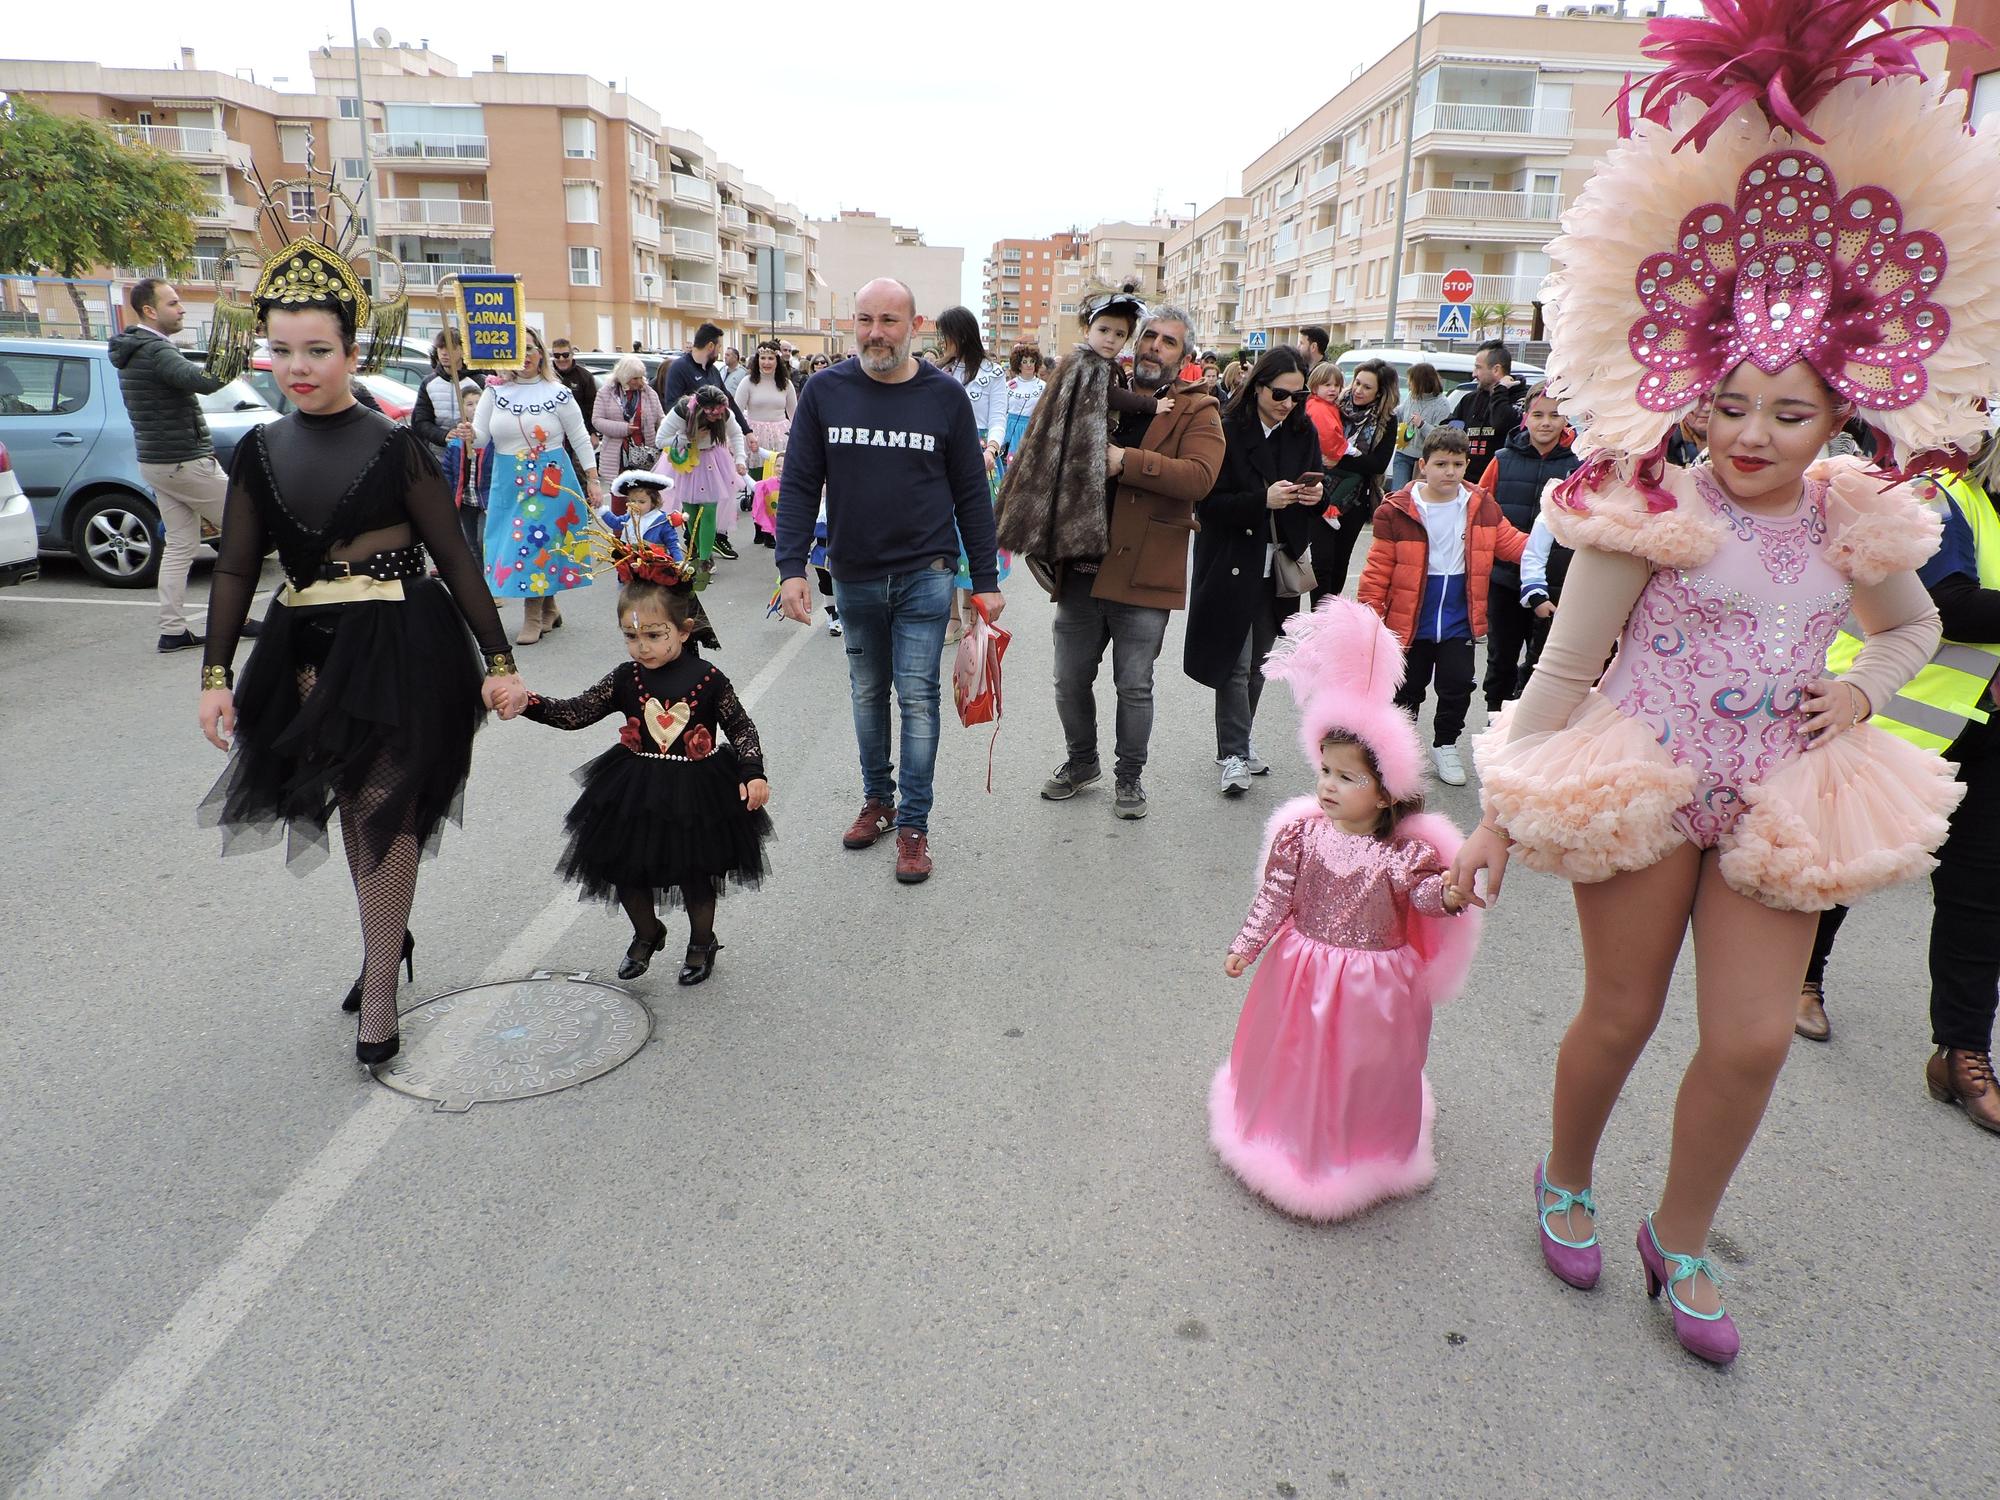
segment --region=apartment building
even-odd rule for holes
[[[1007,351],[1025,338],[1033,342],[1033,336],[1049,319],[1060,283],[1057,269],[1063,264],[1082,260],[1088,244],[1081,232],[1073,228],[1041,239],[1003,239],[994,243],[982,268],[983,293],[981,315],[982,334],[989,349]]]
[[[1335,342],[1419,341],[1434,331],[1444,272],[1461,267],[1473,271],[1475,335],[1527,337],[1535,299],[1549,263],[1542,246],[1558,232],[1562,211],[1617,139],[1612,100],[1628,78],[1654,70],[1637,50],[1646,30],[1640,6],[1628,17],[1595,13],[1605,8],[1555,5],[1544,15],[1435,14],[1423,27],[1414,113],[1408,111],[1411,49],[1407,38],[1251,163],[1244,172],[1246,240],[1236,321],[1240,331],[1265,330],[1274,345],[1308,324],[1327,326]],[[1396,240],[1396,202],[1406,133],[1414,133],[1404,236]],[[1396,329],[1386,328],[1391,287],[1397,291]]]
[[[715,321],[740,343],[773,330],[812,345],[822,331],[816,251],[802,212],[749,181],[693,132],[666,124],[655,109],[611,86],[583,76],[512,72],[504,55],[469,76],[424,44],[362,47],[360,100],[352,47],[322,47],[310,56],[311,92],[265,88],[197,65],[186,48],[176,69],[117,69],[86,62],[0,61],[0,88],[30,96],[54,110],[106,120],[123,136],[170,152],[192,163],[210,184],[212,215],[198,219],[194,274],[181,287],[197,337],[204,336],[217,281],[239,293],[253,284],[259,259],[253,167],[268,187],[302,174],[308,162],[333,173],[371,222],[360,226],[403,264],[414,338],[441,326],[453,273],[498,269],[522,276],[527,320],[549,337],[567,336],[584,348],[680,348],[702,321]],[[286,213],[303,223],[320,211],[309,186],[285,190]],[[157,267],[102,267],[115,301],[125,285]]]
[[[1237,319],[1245,254],[1248,199],[1238,196],[1221,199],[1170,235],[1164,245],[1162,299],[1187,309],[1194,321],[1189,335],[1198,349],[1233,349],[1237,343]]]
[[[831,330],[844,337],[852,338],[854,293],[876,277],[894,277],[913,288],[919,314],[931,321],[947,308],[962,303],[964,248],[928,245],[918,228],[894,224],[890,219],[866,210],[842,210],[836,219],[810,221],[818,244],[819,262],[829,293],[828,306]]]
[[[1128,281],[1136,282],[1140,295],[1150,302],[1161,297],[1166,241],[1183,227],[1177,217],[1150,224],[1113,221],[1098,224],[1080,238],[1074,258],[1053,260],[1049,309],[1037,328],[1023,324],[1024,335],[1054,358],[1081,340],[1078,318],[1085,298],[1092,290],[1119,286]]]

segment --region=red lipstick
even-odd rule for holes
[[[1731,465],[1741,473],[1752,473],[1760,471],[1771,466],[1771,461],[1760,458],[1744,456],[1735,456],[1730,459]]]

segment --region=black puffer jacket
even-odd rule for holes
[[[208,456],[213,452],[212,440],[196,396],[219,390],[225,384],[188,359],[178,347],[152,331],[137,327],[125,330],[109,341],[109,357],[119,373],[122,396],[134,429],[138,462],[152,464],[175,464]]]
[[[1541,512],[1542,495],[1551,482],[1568,478],[1579,466],[1579,460],[1567,443],[1561,441],[1546,455],[1535,447],[1527,428],[1517,428],[1480,478],[1496,499],[1508,521],[1525,534],[1531,531]],[[1496,558],[1491,573],[1493,596],[1518,600],[1521,584],[1519,565]],[[1571,553],[1558,543],[1551,550],[1548,572],[1552,595],[1558,597]]]

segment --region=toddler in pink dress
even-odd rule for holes
[[[1317,795],[1287,803],[1273,817],[1258,895],[1224,965],[1233,978],[1261,957],[1227,1061],[1213,1079],[1209,1102],[1211,1141],[1227,1165],[1252,1189],[1292,1214],[1325,1221],[1347,1217],[1385,1198],[1417,1192],[1435,1176],[1431,1136],[1433,1101],[1424,1073],[1433,1009],[1461,986],[1477,942],[1478,918],[1445,873],[1461,839],[1447,819],[1421,814],[1422,759],[1413,724],[1392,702],[1402,676],[1402,652],[1377,615],[1337,596],[1309,616],[1295,616],[1266,667],[1267,676],[1289,679],[1302,704],[1302,745],[1318,773]]]

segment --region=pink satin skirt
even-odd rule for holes
[[[1303,936],[1287,921],[1262,955],[1241,1014],[1229,1061],[1216,1074],[1210,1093],[1210,1138],[1221,1157],[1252,1189],[1292,1214],[1319,1220],[1341,1219],[1385,1198],[1413,1193],[1428,1185],[1436,1172],[1431,1143],[1432,1101],[1424,1072],[1433,1013],[1419,995],[1414,954],[1407,948],[1377,951],[1336,947]]]

